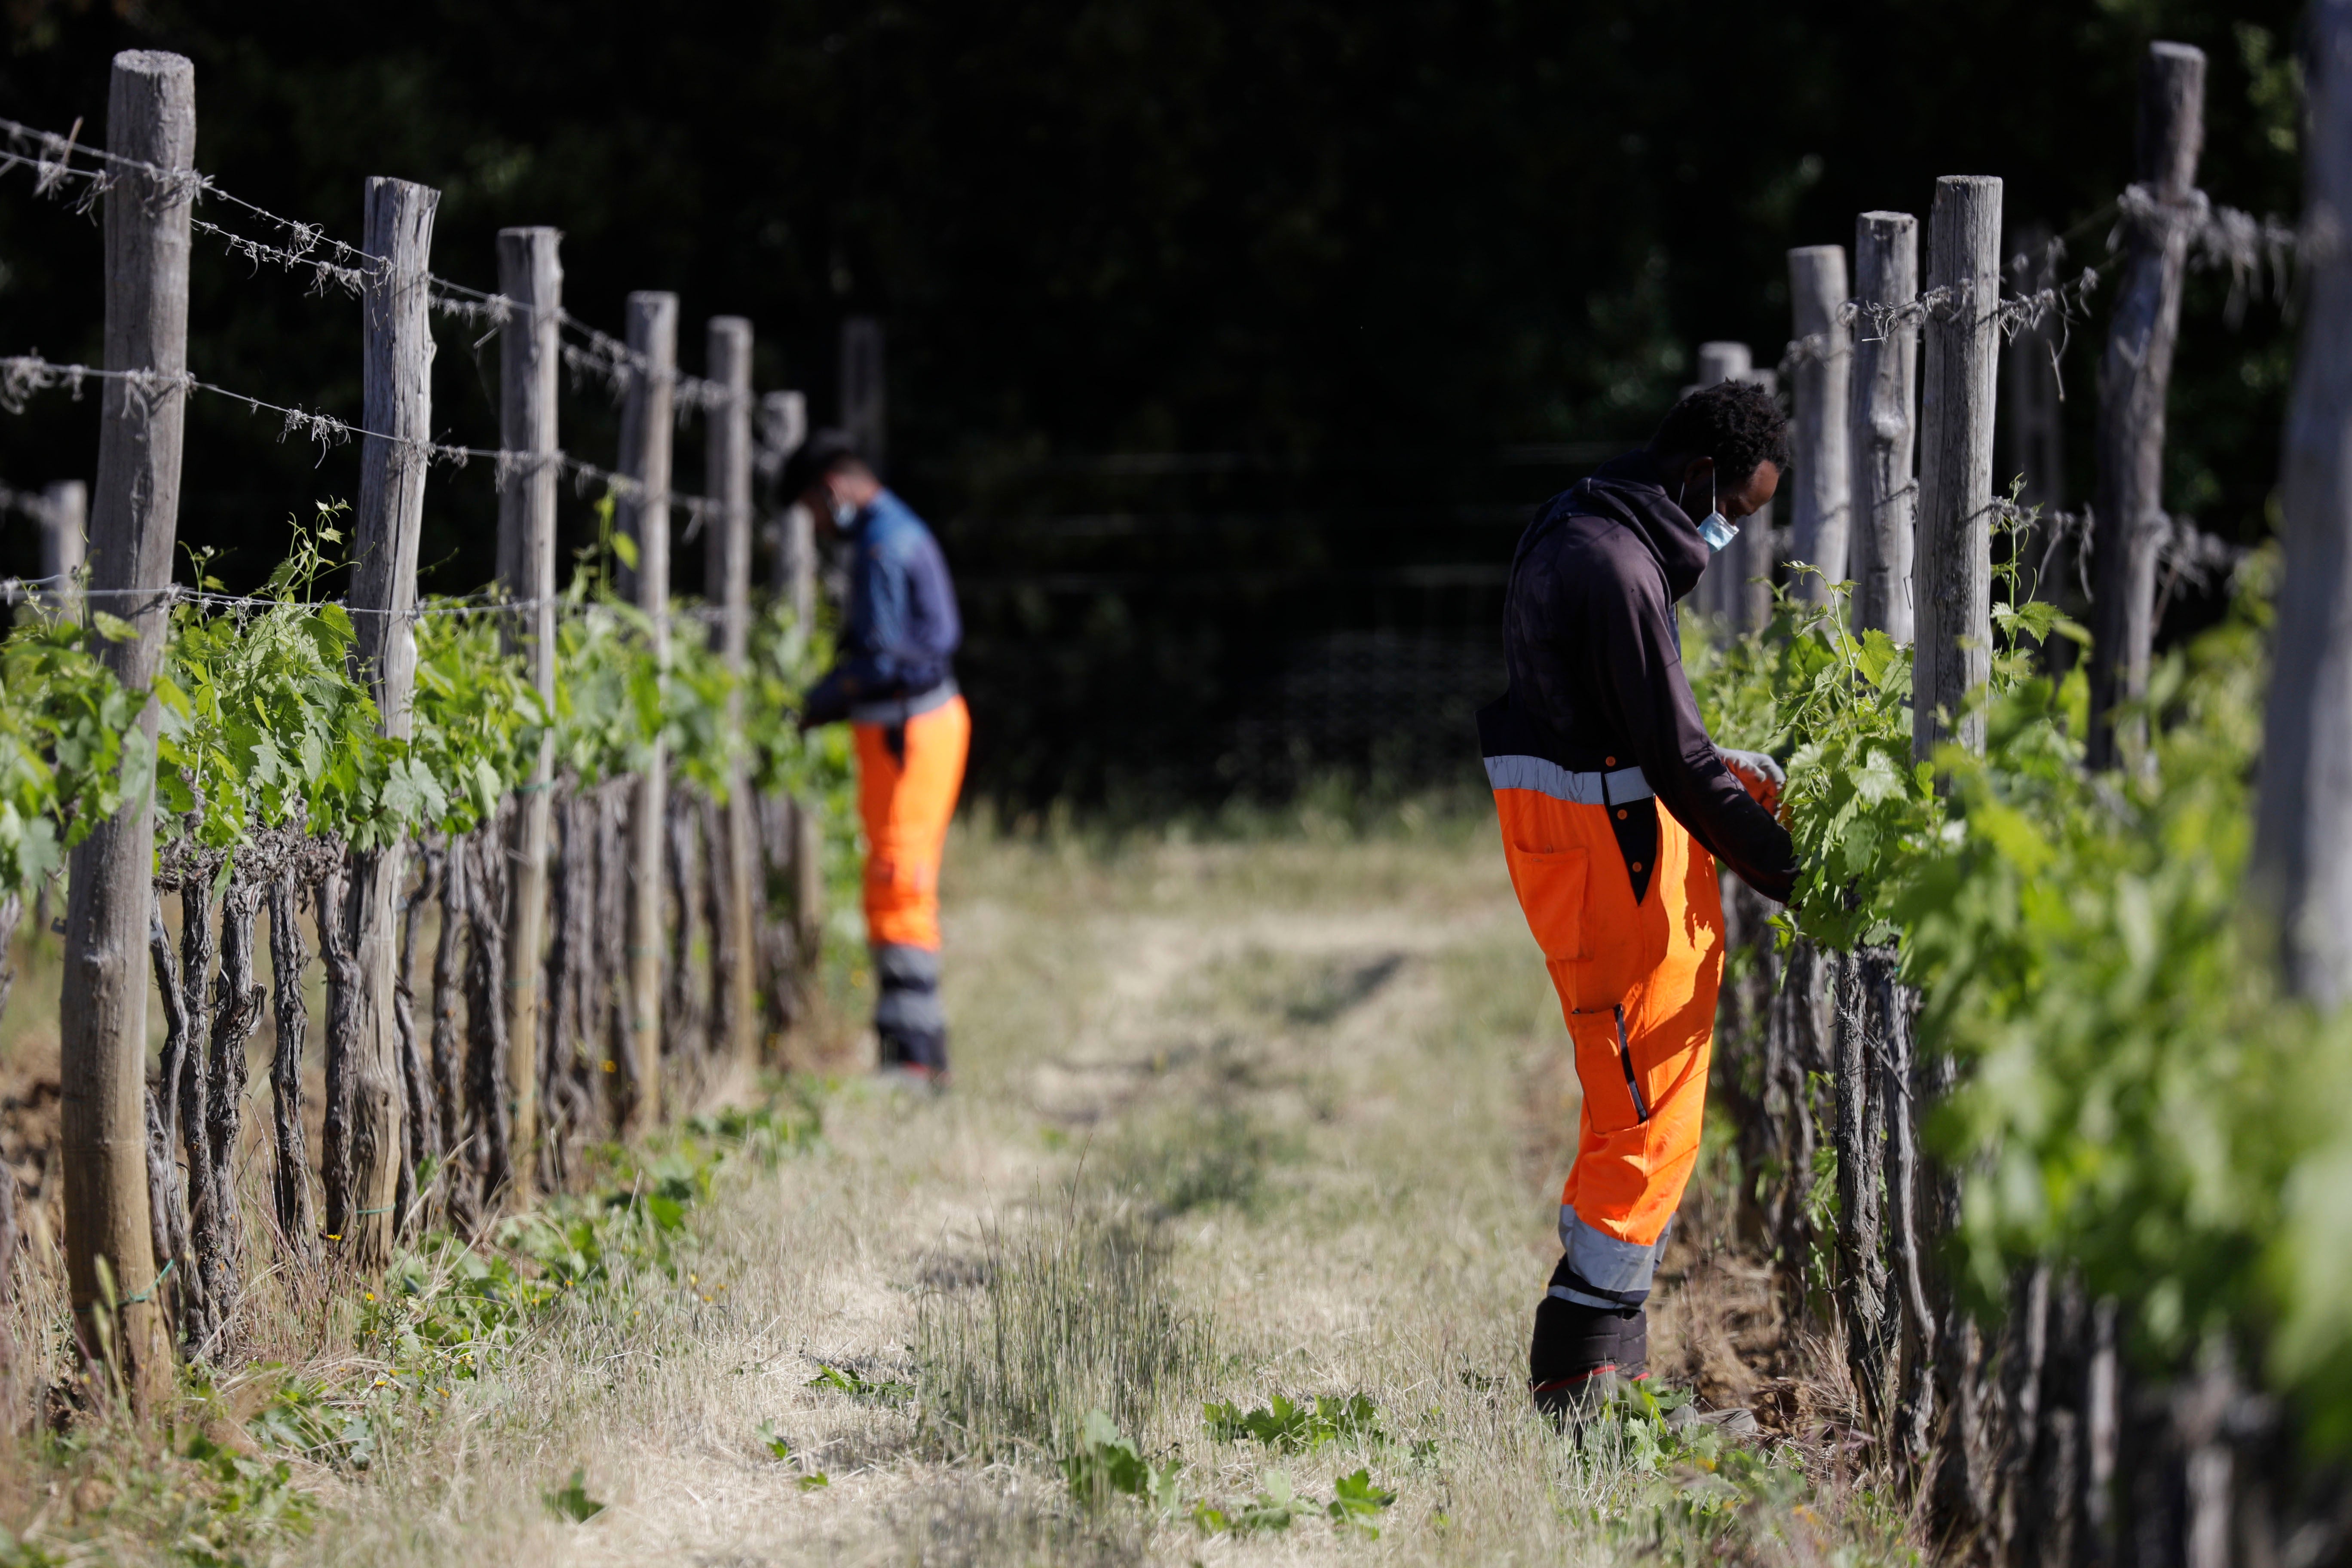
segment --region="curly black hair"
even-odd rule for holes
[[[1714,459],[1717,472],[1727,483],[1742,482],[1767,460],[1785,473],[1790,464],[1789,423],[1773,395],[1753,382],[1726,381],[1688,392],[1669,410],[1649,443],[1649,452],[1660,457],[1706,456]]]
[[[784,496],[797,498],[817,483],[821,478],[850,467],[871,468],[857,442],[846,432],[839,429],[819,429],[789,458],[783,469],[780,489]]]

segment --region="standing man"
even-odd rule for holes
[[[1542,507],[1517,546],[1504,613],[1508,692],[1479,713],[1481,740],[1512,880],[1564,1009],[1582,1090],[1577,1152],[1559,1210],[1563,1256],[1536,1311],[1529,1384],[1538,1408],[1558,1417],[1599,1399],[1615,1382],[1646,1376],[1646,1296],[1698,1148],[1724,946],[1717,860],[1769,899],[1787,901],[1797,872],[1790,837],[1772,816],[1782,774],[1769,756],[1718,750],[1706,732],[1680,662],[1675,608],[1747,518],[1768,506],[1788,459],[1786,422],[1770,395],[1750,383],[1722,383],[1687,395],[1669,412],[1647,448],[1622,457]]]
[[[855,734],[861,817],[868,842],[863,895],[877,988],[875,1019],[882,1067],[942,1084],[948,1071],[946,1021],[938,993],[940,946],[937,880],[947,832],[961,787],[970,739],[970,716],[952,675],[952,656],[961,640],[961,620],[948,569],[932,532],[901,500],[883,486],[847,435],[825,430],[797,451],[787,464],[783,489],[809,509],[826,538],[845,537],[853,551],[846,610],[835,664],[807,697],[800,721],[803,728],[848,720]]]

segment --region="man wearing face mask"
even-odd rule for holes
[[[1723,383],[1686,395],[1668,414],[1647,447],[1614,460],[1541,508],[1517,544],[1504,610],[1508,693],[1479,713],[1481,738],[1512,880],[1566,1014],[1583,1094],[1576,1156],[1562,1194],[1559,1223],[1563,1256],[1537,1310],[1529,1385],[1539,1408],[1557,1416],[1588,1406],[1616,1383],[1646,1375],[1646,1297],[1698,1147],[1724,944],[1717,861],[1769,899],[1787,901],[1798,869],[1790,836],[1773,816],[1782,774],[1769,756],[1720,751],[1707,737],[1681,665],[1675,609],[1747,520],[1768,507],[1788,459],[1786,422],[1770,395],[1751,384]]]
[[[946,563],[931,531],[877,476],[845,433],[820,432],[788,460],[782,489],[809,509],[825,538],[846,538],[853,551],[847,602],[835,666],[807,695],[800,719],[803,728],[848,720],[855,734],[861,816],[868,842],[863,896],[877,987],[875,1021],[882,1066],[940,1085],[947,1075],[946,1021],[938,993],[940,947],[937,879],[949,825],[960,792],[970,738],[970,715],[953,678],[952,656],[961,640],[961,618]]]

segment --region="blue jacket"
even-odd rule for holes
[[[854,709],[923,697],[952,680],[952,655],[961,642],[961,618],[947,565],[933,533],[898,498],[886,489],[858,511],[847,529],[854,548],[847,610],[835,665],[806,697],[803,722],[816,725],[852,717]]]

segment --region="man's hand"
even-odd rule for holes
[[[1777,813],[1780,794],[1785,782],[1785,773],[1776,760],[1764,752],[1733,750],[1717,747],[1718,755],[1756,801],[1769,812]]]

